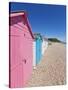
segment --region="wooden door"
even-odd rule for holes
[[[38,64],[40,62],[41,58],[41,40],[38,39],[36,42],[36,63]]]
[[[33,59],[33,51],[32,44],[33,46],[32,42],[33,44],[32,39],[33,38],[29,35],[31,34],[26,32],[27,30],[23,32],[24,33],[22,38],[21,36],[21,53],[23,64],[23,76],[24,76],[23,80],[23,84],[26,88],[26,85],[28,82],[31,76],[32,71]],[[23,46],[23,47],[22,48],[22,46]],[[22,52],[22,50],[23,50],[23,51]]]
[[[10,40],[10,84],[9,82],[10,86],[10,87],[15,88],[19,87],[23,87],[23,63],[21,58],[20,47],[21,43],[20,45],[20,35],[11,35],[10,38],[11,42]]]

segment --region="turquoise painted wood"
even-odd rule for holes
[[[38,34],[34,34],[35,38],[36,46],[36,63],[37,65],[40,61],[42,56],[42,39],[41,35],[37,33]]]
[[[41,52],[42,48],[42,40],[41,39],[37,39],[36,42],[36,63],[37,65],[40,61],[42,56],[42,50]]]

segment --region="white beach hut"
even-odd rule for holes
[[[47,38],[43,38],[42,47],[42,56],[47,49],[48,45],[48,39]]]

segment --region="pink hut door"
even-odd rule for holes
[[[23,53],[22,51],[23,55],[22,56],[24,61],[23,62],[25,61],[25,64],[23,64],[23,68],[24,80],[24,84],[26,87],[26,84],[30,78],[32,71],[33,58],[33,54],[32,43],[32,39],[29,34],[30,33],[25,33],[25,36],[23,37],[23,41],[21,45],[23,44],[23,48],[22,46],[23,50]],[[24,42],[26,43],[23,43]],[[21,48],[21,50],[22,50],[22,49]]]
[[[12,35],[10,35],[10,66],[11,64],[10,69],[10,83],[9,83],[11,88],[14,88],[23,87],[23,63],[21,58],[20,47],[20,41],[21,43],[20,38],[22,36],[18,35],[15,35],[15,31],[16,31],[14,28],[10,30],[14,30],[14,34]],[[18,30],[18,29],[17,28],[17,30]]]

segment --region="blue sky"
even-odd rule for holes
[[[41,4],[36,4],[26,3],[12,2],[11,5],[10,11],[24,10],[27,11],[28,15],[28,18],[31,25],[32,29],[33,32],[37,32],[38,34],[38,32],[42,34],[40,35],[43,35],[48,38],[50,37],[53,38],[57,38],[61,40],[62,41],[66,41],[66,6],[60,5],[55,5]]]

